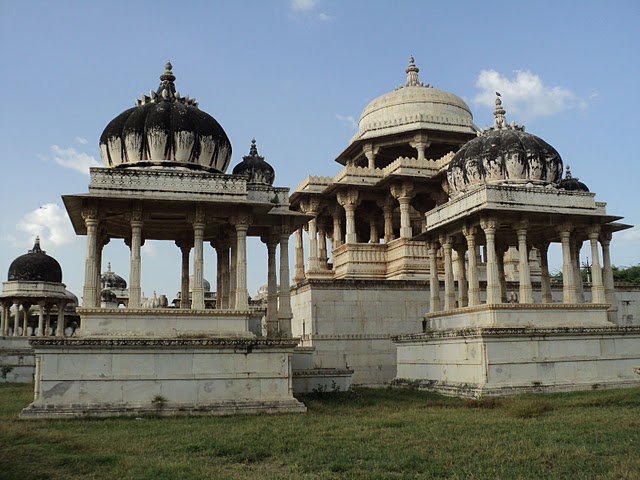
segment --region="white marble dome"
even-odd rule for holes
[[[496,100],[495,118],[494,125],[479,132],[477,137],[466,143],[454,156],[448,167],[447,178],[451,195],[455,196],[480,184],[529,184],[558,186],[562,175],[563,162],[558,152],[550,145],[542,139],[524,131],[524,127],[507,123],[499,96]]]
[[[224,130],[212,116],[199,109],[196,101],[188,96],[182,97],[176,89],[171,64],[167,62],[164,73],[160,77],[161,83],[156,91],[151,90],[149,96],[144,95],[136,101],[136,105],[120,114],[107,125],[100,138],[100,150],[104,165],[108,167],[143,167],[147,166],[178,167],[224,173],[228,167],[232,151],[231,144]]]
[[[440,131],[449,131],[457,133],[475,134],[476,130],[470,108],[461,98],[449,92],[432,87],[419,81],[418,76],[419,69],[415,64],[412,56],[406,69],[407,77],[405,85],[376,98],[367,105],[361,114],[358,124],[358,133],[353,137],[352,141],[378,137],[385,135],[413,131],[417,129],[436,129]]]

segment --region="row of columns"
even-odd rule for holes
[[[479,233],[476,226],[463,228],[464,243],[456,243],[456,237],[443,235],[428,244],[430,260],[430,312],[436,312],[442,308],[440,299],[437,257],[438,251],[441,246],[444,264],[444,310],[480,304],[476,235]],[[592,303],[597,304],[609,303],[615,311],[615,296],[609,247],[612,234],[608,232],[601,232],[599,225],[589,228],[587,234],[590,244],[593,261],[592,270]],[[487,304],[504,303],[507,299],[506,284],[504,275],[503,248],[498,248],[496,237],[500,222],[490,217],[479,222],[485,237],[487,286],[486,291]],[[580,271],[579,252],[582,244],[572,236],[573,228],[564,224],[558,230],[562,247],[563,263],[563,303],[573,304],[584,303],[584,294]],[[529,261],[530,243],[527,235],[529,226],[527,222],[518,222],[514,226],[518,244],[519,260],[519,303],[528,304],[533,303],[533,291]],[[542,303],[552,303],[550,278],[547,258],[549,242],[543,242],[536,246],[540,253]],[[454,283],[452,252],[454,248],[458,255],[458,293],[457,304]],[[598,241],[602,247],[603,265],[600,264]]]
[[[11,328],[10,320],[11,318],[11,306],[13,305],[15,313],[13,320],[13,329],[12,336],[20,336],[20,327],[22,323],[22,332],[21,336],[27,336],[29,312],[30,305],[25,302],[16,301],[12,302],[3,302],[1,306],[0,331],[3,336],[8,336]],[[39,310],[38,325],[34,335],[39,336],[48,336],[51,329],[51,312],[53,304],[57,307],[58,317],[56,331],[56,337],[64,337],[65,321],[64,313],[66,306],[66,301],[60,301],[55,303],[42,302],[38,302]]]
[[[247,286],[247,236],[250,220],[249,215],[239,215],[231,219],[232,227],[211,244],[216,250],[217,260],[216,287],[218,296],[216,304],[216,309],[232,309],[245,311],[249,309],[249,298]],[[271,332],[290,333],[291,309],[289,291],[289,265],[288,252],[289,230],[284,228],[273,228],[267,242],[271,306],[270,310]],[[193,227],[193,240],[177,240],[176,245],[181,249],[181,308],[190,308],[196,310],[205,309],[204,285],[204,247],[205,215],[198,209],[189,219]],[[91,308],[99,306],[100,268],[102,249],[108,241],[107,237],[100,234],[100,225],[97,209],[86,208],[83,213],[87,234],[87,253],[85,263],[85,283],[83,291],[83,306]],[[141,208],[135,208],[129,215],[131,235],[127,242],[130,248],[129,308],[141,308],[141,247],[143,243],[142,233],[144,225]],[[280,246],[280,292],[277,291],[277,283],[272,279],[276,276],[275,253],[276,244]],[[190,252],[193,247],[193,284],[191,290],[191,301],[189,305]],[[326,242],[324,246],[326,257]]]

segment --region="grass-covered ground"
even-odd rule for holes
[[[303,398],[309,413],[299,415],[34,421],[17,421],[17,413],[32,400],[32,385],[0,385],[0,479],[222,479],[429,478],[485,478],[640,479],[640,389],[615,390],[473,401],[449,398],[416,391],[368,390]]]

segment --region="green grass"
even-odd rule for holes
[[[448,398],[423,392],[381,389],[310,396],[303,398],[309,409],[307,414],[221,417],[17,421],[17,413],[32,400],[32,385],[0,385],[0,479],[154,479],[315,479],[350,478],[377,479],[436,478],[481,479],[507,478],[538,479],[640,479],[640,389],[613,390],[475,400]]]

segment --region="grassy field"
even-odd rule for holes
[[[32,385],[0,385],[0,479],[220,479],[443,478],[475,479],[479,478],[640,479],[640,389],[614,390],[475,401],[447,398],[419,391],[368,390],[304,397],[309,413],[300,415],[43,421],[17,421],[17,413],[31,401]]]

